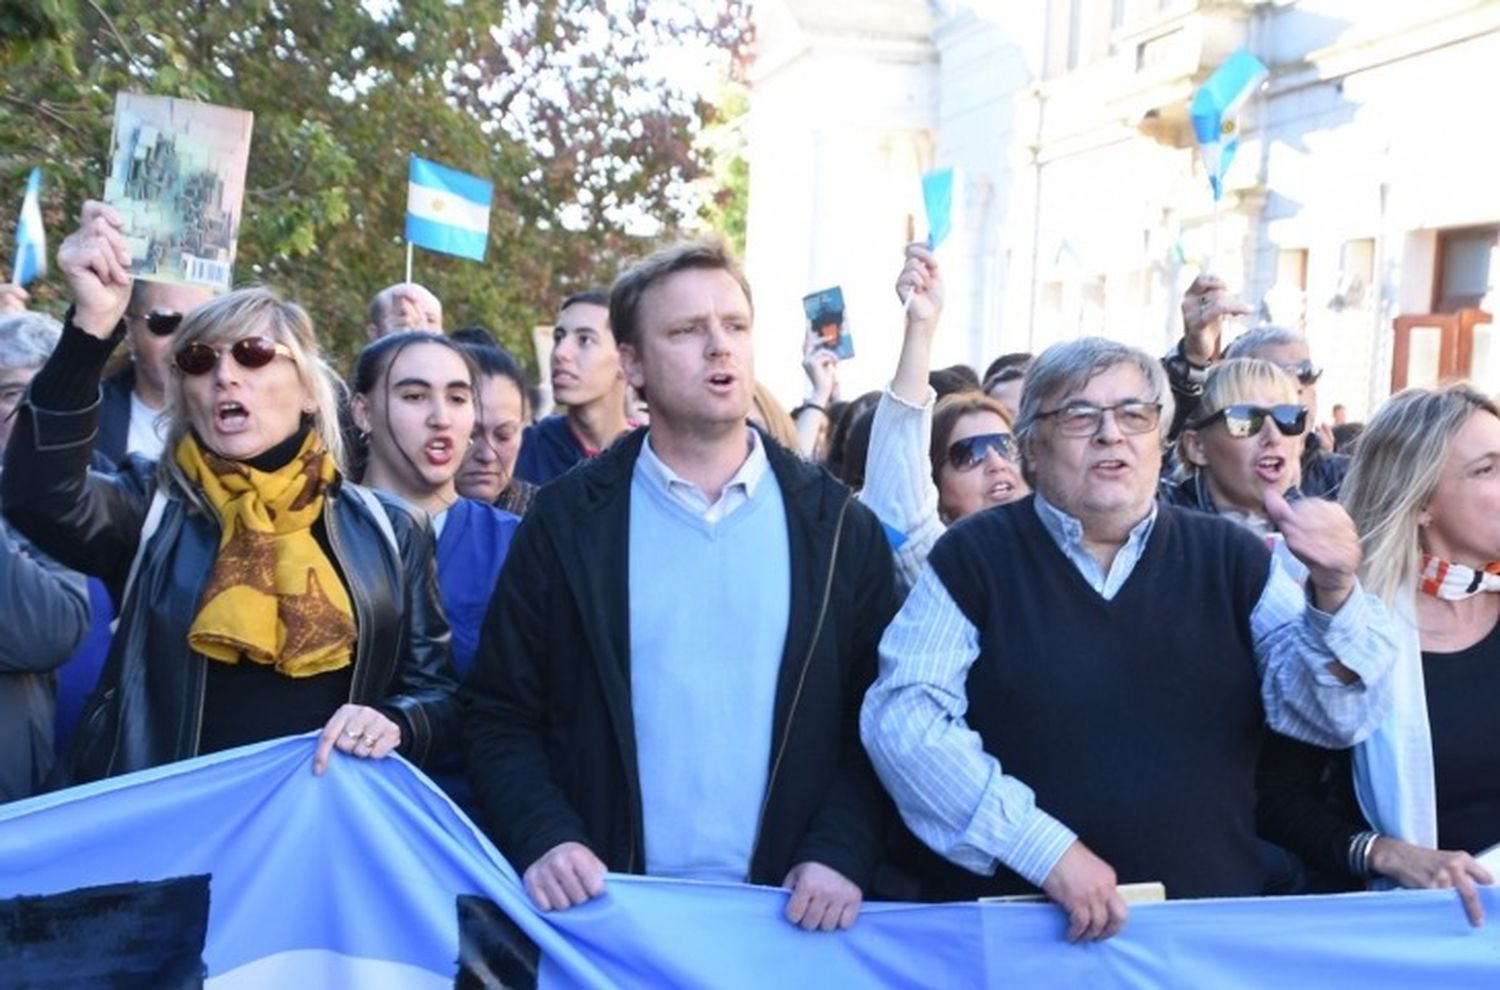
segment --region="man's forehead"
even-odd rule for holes
[[[1090,401],[1103,400],[1108,401],[1126,398],[1150,398],[1146,394],[1151,388],[1147,378],[1133,362],[1123,360],[1093,373],[1089,378],[1076,388],[1065,390],[1056,397],[1061,401]]]
[[[140,297],[142,312],[147,314],[152,310],[169,310],[185,314],[213,297],[214,293],[208,287],[170,283],[150,282],[141,289]]]
[[[557,327],[564,330],[592,329],[606,332],[609,328],[609,315],[607,307],[589,302],[576,302],[563,308],[558,316]]]
[[[717,268],[688,268],[668,275],[646,289],[642,296],[642,307],[650,306],[664,315],[679,317],[706,315],[710,314],[750,316],[749,300],[740,284],[729,271]]]

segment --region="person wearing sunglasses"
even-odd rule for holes
[[[1127,920],[1116,882],[1161,881],[1170,897],[1259,895],[1264,877],[1255,832],[1255,768],[1265,727],[1331,746],[1361,740],[1386,712],[1394,642],[1384,606],[1358,586],[1359,545],[1349,520],[1330,503],[1268,495],[1268,507],[1290,550],[1310,571],[1306,590],[1275,561],[1264,542],[1231,522],[1157,501],[1164,435],[1172,413],[1168,382],[1159,362],[1145,352],[1103,339],[1086,337],[1048,347],[1029,369],[1016,428],[1033,496],[971,516],[944,534],[880,645],[880,674],[864,700],[861,737],[907,824],[931,851],[917,877],[925,898],[951,900],[1042,891],[1066,911],[1070,940],[1107,938]]]
[[[457,732],[456,686],[450,671],[448,630],[433,578],[428,522],[396,499],[358,487],[343,477],[335,377],[323,362],[307,312],[262,287],[233,291],[195,308],[177,329],[165,397],[166,446],[159,462],[129,456],[116,476],[89,471],[100,371],[125,330],[131,283],[120,215],[109,205],[91,200],[57,255],[74,300],[59,346],[34,380],[19,412],[0,482],[6,514],[18,530],[66,565],[103,579],[120,611],[109,658],[56,777],[60,784],[92,780],[278,736],[322,729],[311,765],[321,774],[335,749],[358,758],[381,758],[398,751],[421,764],[441,753]]]
[[[1194,416],[1177,439],[1178,462],[1184,476],[1180,481],[1164,483],[1162,497],[1171,503],[1225,516],[1266,538],[1275,532],[1264,497],[1268,489],[1293,502],[1302,496],[1297,487],[1302,446],[1308,425],[1308,409],[1297,401],[1296,385],[1277,365],[1257,359],[1232,359],[1213,366],[1206,379],[1204,393]]]
[[[1181,302],[1185,333],[1177,348],[1163,358],[1176,403],[1176,412],[1168,438],[1174,440],[1186,422],[1196,418],[1207,370],[1220,359],[1255,358],[1270,361],[1288,374],[1297,383],[1297,402],[1307,407],[1310,430],[1304,444],[1301,465],[1301,493],[1310,497],[1335,500],[1350,463],[1347,455],[1335,453],[1332,432],[1318,424],[1317,384],[1323,371],[1312,359],[1306,337],[1291,330],[1274,326],[1254,327],[1222,347],[1222,338],[1226,319],[1251,313],[1250,307],[1232,295],[1218,277],[1204,274],[1195,279]]]
[[[1352,750],[1329,751],[1282,741],[1266,758],[1276,758],[1270,796],[1280,829],[1275,838],[1302,857],[1327,888],[1373,887],[1454,888],[1471,925],[1483,923],[1484,911],[1476,885],[1493,883],[1494,875],[1474,858],[1500,843],[1500,723],[1493,715],[1500,692],[1500,492],[1500,406],[1461,382],[1439,389],[1407,389],[1381,406],[1360,439],[1342,495],[1364,543],[1363,579],[1387,604],[1397,623],[1398,659],[1393,680],[1396,703],[1375,733]]]
[[[133,284],[130,301],[125,314],[127,363],[102,381],[99,435],[94,450],[116,466],[130,453],[138,453],[151,460],[159,459],[164,449],[165,432],[162,414],[174,350],[175,334],[185,315],[215,295],[208,287],[136,280]]]
[[[1030,491],[1019,469],[1019,452],[1012,435],[1010,414],[997,402],[975,389],[963,389],[939,399],[930,382],[931,353],[945,295],[942,273],[931,250],[921,243],[908,246],[895,289],[905,308],[906,326],[896,372],[888,388],[879,395],[871,425],[864,483],[857,497],[882,520],[893,548],[898,588],[904,594],[915,582],[929,552],[946,527],[982,509],[1021,498]]]

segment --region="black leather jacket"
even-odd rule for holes
[[[74,742],[54,779],[57,784],[77,783],[191,757],[198,753],[206,678],[205,659],[187,646],[187,634],[219,547],[220,527],[216,514],[195,493],[172,493],[119,611],[118,625],[100,681],[86,705]],[[392,497],[379,496],[395,537],[396,551],[363,500],[341,479],[327,491],[323,518],[335,564],[348,586],[359,632],[349,702],[378,707],[402,725],[401,753],[418,763],[429,762],[457,739],[456,685],[450,667],[449,630],[439,600],[430,530],[425,522]],[[91,445],[98,428],[99,402],[81,411],[60,413],[36,409],[28,398],[19,411],[0,478],[5,514],[19,531],[67,567],[101,577],[119,604],[157,483],[154,463],[130,455],[116,476],[90,471]]]

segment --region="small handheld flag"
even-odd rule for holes
[[[45,234],[40,207],[41,170],[34,167],[30,174],[16,232],[17,243],[12,282],[17,285],[24,287],[38,277],[45,275],[47,270],[46,259]]]
[[[952,228],[951,216],[954,173],[952,167],[929,171],[922,176],[922,190],[929,231],[927,243],[930,249],[935,249],[947,238]]]
[[[1240,49],[1230,56],[1205,82],[1195,95],[1190,108],[1190,115],[1215,202],[1222,198],[1223,180],[1238,147],[1239,133],[1237,114],[1244,102],[1268,77],[1268,68],[1247,51]]]
[[[410,159],[406,237],[409,244],[478,261],[484,260],[488,234],[492,187],[490,182],[412,155]]]

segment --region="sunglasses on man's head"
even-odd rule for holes
[[[1267,418],[1271,420],[1279,432],[1287,436],[1297,436],[1306,431],[1308,407],[1292,404],[1280,404],[1270,407],[1265,407],[1248,404],[1235,404],[1226,407],[1198,421],[1192,428],[1201,429],[1220,419],[1224,422],[1226,430],[1231,437],[1244,438],[1259,435]]]
[[[253,336],[238,340],[227,349],[237,364],[247,369],[257,369],[266,366],[279,355],[291,358],[293,353],[288,346],[265,336]],[[177,351],[174,357],[175,364],[185,375],[196,376],[208,373],[217,366],[222,350],[200,342],[195,342]]]
[[[1309,360],[1304,360],[1296,363],[1280,365],[1283,371],[1295,379],[1303,386],[1311,386],[1316,384],[1324,371]]]
[[[183,319],[183,314],[175,311],[163,309],[154,309],[146,315],[127,313],[128,318],[145,322],[149,332],[156,336],[163,337],[174,333],[180,325]]]
[[[971,469],[983,462],[989,450],[994,450],[1003,459],[1014,462],[1017,458],[1017,447],[1014,437],[1007,433],[989,433],[971,436],[954,442],[949,448],[947,456],[948,462],[953,468],[962,471]]]

